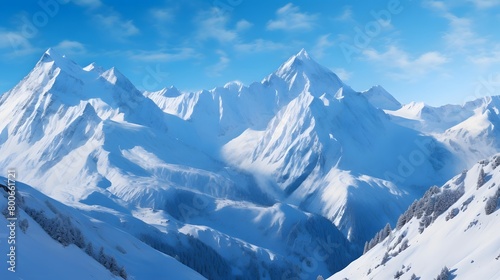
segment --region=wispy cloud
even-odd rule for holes
[[[30,43],[29,39],[24,36],[19,32],[0,30],[0,49],[7,50],[4,52],[8,57],[27,55],[38,51],[40,50],[36,48]]]
[[[93,17],[99,25],[100,24],[110,32],[110,35],[115,37],[119,39],[125,39],[132,36],[139,34],[140,30],[134,24],[132,20],[124,20],[118,13],[113,13],[108,15],[98,14]]]
[[[473,21],[470,19],[458,17],[448,12],[445,16],[449,21],[450,29],[443,37],[448,47],[461,51],[465,50],[467,47],[484,44],[486,40],[482,38],[475,34],[473,30],[472,25]]]
[[[228,27],[229,17],[225,14],[221,12],[216,8],[212,8],[211,10],[202,12],[198,15],[197,19],[198,27],[197,38],[200,40],[214,39],[220,42],[225,43],[234,41],[238,38],[238,34],[236,30]]]
[[[319,37],[312,51],[316,58],[323,58],[328,49],[335,45],[334,41],[330,39],[331,35],[332,34],[326,34]]]
[[[473,20],[466,17],[460,17],[454,14],[451,10],[450,3],[442,1],[432,1],[425,1],[424,3],[427,7],[436,12],[442,17],[448,20],[448,30],[444,33],[443,38],[447,46],[450,50],[462,52],[467,50],[467,48],[485,44],[486,40],[478,35],[474,32]],[[482,1],[489,2],[487,0]]]
[[[211,66],[207,67],[207,75],[210,77],[221,76],[223,71],[229,66],[230,60],[226,53],[225,52],[221,50],[217,50],[217,52],[216,52],[219,57],[219,59],[217,63]]]
[[[445,2],[441,1],[431,0],[424,0],[423,3],[423,5],[432,10],[439,12],[447,12],[448,10],[448,8]]]
[[[253,53],[260,52],[273,51],[285,49],[287,47],[285,44],[268,40],[260,39],[256,39],[256,40],[249,42],[235,44],[235,50],[237,51],[250,53],[255,52]]]
[[[163,42],[167,41],[166,38],[170,41],[175,33],[175,29],[169,27],[175,24],[178,19],[177,16],[179,13],[177,7],[173,7],[169,6],[170,7],[157,7],[151,8],[148,12],[150,23],[156,30],[161,37]]]
[[[7,31],[0,31],[0,47],[1,49],[10,48],[29,48],[32,46],[31,45],[27,39],[19,33],[15,32]]]
[[[156,62],[170,62],[175,61],[186,60],[200,57],[201,56],[195,49],[191,48],[175,48],[177,49],[166,50],[144,51],[145,50],[137,51],[130,51],[125,54],[132,59],[137,61]]]
[[[435,51],[427,52],[417,57],[412,57],[406,52],[395,46],[391,46],[384,52],[379,52],[372,48],[364,50],[363,54],[366,59],[379,63],[380,67],[390,70],[389,74],[394,77],[406,80],[415,80],[437,69],[441,66],[449,62],[449,58],[439,52]]]
[[[496,64],[500,64],[500,46],[498,43],[497,45],[492,47],[486,51],[479,52],[476,54],[469,56],[469,61],[480,67],[485,68],[489,67]]]
[[[343,9],[342,13],[336,17],[335,16],[335,20],[340,21],[352,21],[353,19],[352,14],[353,16],[353,14],[351,6],[345,6]]]
[[[239,31],[243,31],[251,28],[253,25],[252,23],[244,19],[240,20],[239,20],[236,25],[236,30]]]
[[[86,48],[82,43],[75,41],[67,40],[63,40],[65,41],[62,41],[57,45],[53,47],[61,53],[62,53],[66,55],[81,55],[87,53],[87,49]]]
[[[96,8],[102,6],[102,2],[99,0],[72,0],[73,3],[77,5],[92,8]]]
[[[496,6],[500,6],[500,1],[496,0],[466,0],[469,2],[473,4],[478,8],[483,9],[491,8]]]
[[[299,8],[291,3],[289,3],[284,6],[280,8],[276,11],[276,19],[267,22],[267,30],[282,30],[287,31],[308,30],[312,29],[318,17],[315,15],[301,12]]]
[[[150,9],[150,13],[153,18],[158,21],[163,23],[166,22],[170,22],[174,20],[175,18],[175,13],[173,9],[169,8],[156,8],[151,10]]]

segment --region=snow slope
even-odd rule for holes
[[[437,137],[459,156],[465,162],[470,165],[475,161],[488,157],[500,150],[499,136],[500,116],[500,96],[482,98],[465,105],[473,112],[471,116],[458,124],[448,129]]]
[[[479,162],[470,169],[456,176],[441,187],[429,192],[420,202],[413,204],[399,220],[397,229],[390,232],[389,236],[343,270],[328,279],[393,279],[398,271],[401,275],[399,279],[409,279],[412,274],[419,278],[414,279],[435,279],[446,265],[454,279],[500,279],[499,265],[500,259],[500,237],[498,233],[498,226],[500,222],[500,190],[498,184],[500,177],[500,154],[489,159]],[[488,200],[495,201],[495,205],[489,207],[491,213],[486,212]]]
[[[17,167],[24,179],[53,197],[65,201],[78,201],[94,191],[103,191],[110,187],[117,191],[130,186],[130,182],[135,182],[136,186],[156,184],[181,185],[201,185],[185,181],[190,180],[194,182],[201,180],[232,181],[216,172],[227,172],[224,165],[213,159],[190,142],[197,138],[195,132],[181,119],[164,113],[149,99],[144,97],[126,78],[114,68],[100,74],[92,70],[84,70],[69,60],[48,50],[30,74],[13,89],[1,96],[0,101],[2,123],[0,127],[2,137],[0,150],[5,156],[0,165],[6,170],[7,164]],[[234,193],[245,192],[243,184],[233,185],[230,191]],[[221,191],[220,196],[230,195]]]
[[[385,110],[390,110],[395,111],[401,109],[402,106],[400,102],[398,101],[388,92],[381,86],[377,85],[378,86],[374,86],[367,90],[362,92],[362,93],[368,100],[371,104],[380,109]]]
[[[447,129],[465,120],[474,114],[472,108],[460,106],[461,105],[446,105],[439,107],[433,107],[421,102],[412,102],[404,105],[401,108],[394,110],[389,109],[385,110],[392,118],[395,122],[422,132],[434,134],[443,132]]]
[[[299,266],[308,253],[291,245],[298,240],[311,239],[318,243],[330,237],[336,246],[330,258],[322,260],[314,270],[323,273],[332,273],[344,266],[357,254],[343,235],[324,218],[284,204],[278,207],[275,198],[268,196],[255,184],[252,176],[229,167],[214,155],[213,145],[220,142],[218,134],[211,134],[212,120],[219,121],[219,115],[212,116],[210,96],[202,94],[189,121],[184,120],[185,116],[164,113],[151,99],[145,97],[115,68],[105,71],[93,65],[84,68],[49,49],[27,77],[13,89],[0,97],[2,117],[0,151],[4,156],[0,163],[3,170],[15,165],[22,178],[50,196],[79,209],[87,211],[91,206],[93,217],[116,223],[109,215],[116,215],[135,224],[135,228],[123,228],[119,222],[116,226],[162,252],[179,257],[181,261],[204,275],[217,278],[237,275],[247,280],[259,275],[263,279],[275,278],[290,267]],[[256,231],[248,235],[248,224],[240,227],[227,227],[228,216],[233,222],[239,217],[254,217]],[[228,105],[221,123],[234,121]],[[137,219],[153,224],[160,231],[151,233],[146,224]],[[206,270],[206,264],[215,260],[219,265]],[[235,91],[235,85],[226,85],[221,91]],[[200,200],[205,203],[214,207],[200,209]],[[212,140],[200,143],[200,134]],[[202,251],[207,259],[195,256]],[[221,202],[232,206],[219,208]]]
[[[431,185],[443,183],[472,162],[471,158],[490,155],[496,151],[496,117],[498,113],[495,98],[472,102],[463,107],[457,106],[438,108],[430,115],[423,106],[402,106],[379,85],[361,93],[344,84],[334,73],[317,63],[303,49],[262,80],[246,86],[236,81],[210,90],[187,93],[172,87],[156,92],[139,92],[131,82],[115,68],[106,70],[94,64],[82,68],[64,56],[49,49],[27,76],[14,88],[0,97],[0,171],[15,166],[22,179],[47,195],[79,211],[143,242],[151,248],[175,258],[208,278],[278,279],[287,274],[327,275],[339,270],[361,253],[363,244],[388,222],[394,225],[399,214]],[[327,257],[308,261],[312,250],[329,243]],[[481,151],[472,150],[479,142]]]
[[[462,105],[446,105],[438,107],[429,106],[423,103],[412,102],[396,110],[385,110],[385,112],[391,116],[392,121],[404,126],[432,135],[447,147],[447,149],[457,156],[463,164],[463,168],[467,168],[473,165],[477,161],[495,154],[500,148],[498,141],[498,132],[496,128],[499,124],[499,96],[492,96],[480,98],[476,100],[468,102]]]
[[[359,93],[333,79],[329,70],[316,67],[317,63],[302,52],[286,62],[263,83],[272,81],[272,85],[288,85],[290,92],[282,98],[294,97],[287,104],[282,106],[264,129],[250,128],[223,146],[222,155],[227,162],[258,177],[262,189],[271,195],[306,210],[326,217],[336,224],[349,239],[358,244],[373,234],[388,221],[395,221],[394,213],[399,213],[416,197],[423,193],[422,189],[433,183],[442,183],[457,172],[454,155],[432,137],[423,135],[416,131],[393,123],[385,113],[373,106],[364,93]],[[407,168],[407,161],[418,152],[417,163]],[[368,220],[365,213],[378,213]],[[422,172],[428,175],[422,179]],[[322,77],[320,81],[316,81],[317,77]]]
[[[46,196],[32,188],[20,182],[16,182],[18,214],[17,219],[18,226],[16,230],[16,273],[11,272],[6,269],[0,270],[0,278],[5,279],[37,279],[43,278],[52,279],[122,279],[113,274],[97,261],[99,251],[102,247],[105,254],[114,258],[119,266],[124,268],[128,279],[157,279],[161,275],[166,275],[178,279],[205,279],[202,276],[171,257],[148,246],[133,236],[113,226],[105,219],[100,220],[93,218],[80,210],[66,206]],[[49,235],[45,229],[41,226],[42,222],[34,220],[34,212],[39,212],[37,217],[44,216],[48,219],[60,219],[69,218],[70,222],[62,225],[57,230],[53,224],[52,232],[58,236],[60,240],[64,240],[66,230],[72,227],[78,229],[83,237],[83,249],[72,243],[65,246]],[[0,247],[4,253],[8,251],[7,237],[9,233],[6,226],[1,226],[0,231]],[[7,206],[7,194],[4,189],[0,189],[0,209],[4,210]],[[29,225],[25,231],[21,230],[19,223],[26,220]],[[8,224],[6,216],[0,215],[0,222],[4,225]],[[94,256],[89,256],[88,249],[92,243]],[[6,178],[0,177],[1,183],[6,185]]]
[[[222,87],[191,93],[181,93],[174,87],[166,88],[157,92],[144,92],[145,96],[150,98],[165,112],[190,121],[200,134],[206,136],[206,142],[212,143],[212,147],[217,148],[238,136],[248,128],[260,130],[266,127],[268,123],[280,109],[299,96],[305,87],[310,88],[310,92],[319,96],[324,95],[333,96],[339,89],[345,85],[334,73],[312,60],[303,48],[298,54],[293,56],[280,66],[277,71],[269,75],[260,83],[255,82],[246,87],[239,82],[230,82]]]

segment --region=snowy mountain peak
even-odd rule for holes
[[[83,68],[84,71],[91,72],[96,72],[100,75],[104,73],[106,70],[102,67],[98,65],[94,62],[93,62],[87,66]]]
[[[100,76],[111,84],[114,85],[121,87],[122,89],[131,90],[136,90],[135,86],[130,82],[128,78],[121,73],[121,72],[114,67],[112,67],[112,68],[102,73]]]
[[[289,58],[285,63],[281,65],[276,74],[281,77],[285,77],[292,72],[302,71],[312,73],[310,74],[320,71],[330,71],[323,67],[311,58],[304,48],[295,55]]]
[[[286,92],[285,96],[281,96],[280,99],[282,102],[286,102],[298,96],[304,90],[309,91],[314,97],[319,97],[326,93],[328,95],[332,96],[337,92],[339,88],[344,87],[345,85],[336,74],[327,68],[319,64],[313,59],[309,55],[303,48],[301,51],[291,57],[279,67],[277,71],[267,77],[262,83],[265,85],[274,85],[274,87],[278,88],[278,92]]]
[[[44,53],[41,59],[41,60],[46,61],[54,61],[58,59],[62,59],[66,57],[65,56],[58,53],[58,52],[51,48],[48,48]]]
[[[113,67],[105,72],[100,76],[112,84],[114,84],[115,85],[118,81],[119,79],[124,78],[126,78],[114,67]]]
[[[62,70],[70,72],[81,71],[81,67],[76,64],[76,63],[69,59],[64,55],[62,55],[50,47],[42,56],[39,61],[38,60],[37,66],[41,66],[46,64],[47,63],[53,63],[53,66]]]
[[[240,91],[244,86],[244,84],[242,82],[238,81],[233,81],[226,83],[223,87],[232,91]]]
[[[55,62],[54,63],[55,65],[60,68],[64,70],[69,70],[74,71],[75,68],[81,71],[81,67],[76,63],[62,54],[61,54],[57,51],[51,48],[50,48],[45,51],[45,52],[40,59],[38,63],[38,65],[45,63]]]
[[[161,92],[162,96],[167,97],[177,97],[181,95],[181,93],[175,86],[172,86],[165,88],[161,90]]]
[[[305,60],[310,59],[309,55],[305,49],[303,47],[295,57],[301,59],[301,60]]]
[[[380,85],[376,85],[367,90],[361,93],[368,99],[371,104],[380,109],[387,110],[397,110],[402,107],[401,103],[398,101],[388,92]]]

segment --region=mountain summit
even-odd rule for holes
[[[39,61],[42,62],[57,61],[61,61],[66,58],[65,57],[65,56],[60,54],[55,50],[51,48],[50,48],[46,50],[42,56]]]
[[[380,85],[377,85],[370,88],[369,90],[362,92],[365,97],[376,107],[380,109],[387,110],[397,110],[402,107],[401,103],[398,101]]]
[[[319,64],[309,56],[306,50],[302,49],[299,53],[291,57],[279,67],[277,71],[268,76],[263,82],[266,85],[271,84],[278,88],[284,98],[283,102],[287,102],[296,97],[304,90],[309,92],[318,97],[324,94],[330,96],[334,96],[339,89],[346,86],[335,73]]]

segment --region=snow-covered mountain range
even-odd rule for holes
[[[0,96],[0,170],[16,169],[19,179],[40,191],[25,186],[26,206],[40,211],[52,198],[64,204],[44,211],[52,216],[65,212],[73,224],[79,224],[85,238],[96,245],[109,243],[113,236],[130,236],[129,243],[142,242],[146,253],[180,267],[179,273],[191,273],[213,279],[277,279],[299,277],[313,280],[318,274],[329,275],[343,268],[362,253],[364,243],[388,223],[393,225],[413,200],[419,198],[433,185],[440,185],[481,159],[498,152],[499,97],[488,97],[461,105],[449,105],[436,108],[417,103],[402,105],[379,85],[363,92],[356,92],[331,71],[316,62],[303,49],[261,81],[246,86],[236,81],[214,89],[195,92],[182,92],[172,86],[157,92],[141,92],[115,68],[104,70],[95,63],[83,68],[50,48],[26,77],[11,90]],[[118,248],[101,245],[127,272],[131,279],[153,279],[142,272],[141,261],[127,258]],[[104,227],[109,228],[109,237],[94,238]],[[23,210],[29,223],[44,224]],[[28,228],[25,239],[33,239],[37,235]],[[90,261],[89,254],[77,257]],[[60,246],[57,250],[78,249]]]

